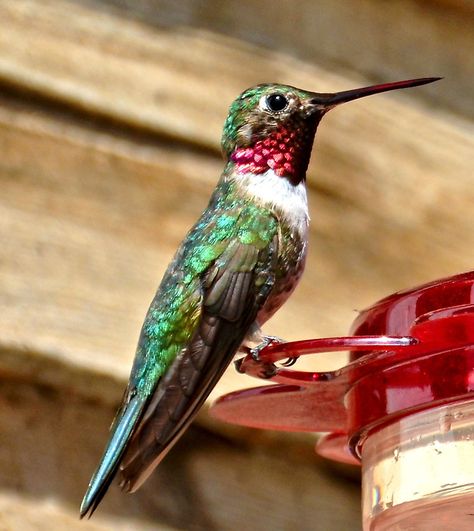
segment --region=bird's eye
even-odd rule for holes
[[[270,94],[266,99],[266,105],[269,111],[278,112],[283,111],[287,107],[289,103],[286,97],[282,94],[278,93]]]

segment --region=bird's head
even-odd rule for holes
[[[272,84],[263,84],[247,89],[232,103],[224,127],[222,139],[222,147],[224,155],[228,160],[236,165],[237,171],[248,173],[263,173],[271,169],[277,174],[298,182],[304,177],[306,171],[317,126],[324,114],[339,104],[377,93],[420,85],[432,82],[440,78],[423,78],[360,88],[336,93],[319,93],[302,90],[288,85]]]

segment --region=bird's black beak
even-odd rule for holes
[[[308,102],[310,106],[314,108],[315,111],[326,112],[339,104],[351,101],[367,96],[393,90],[401,89],[418,86],[434,82],[443,78],[440,77],[431,77],[429,78],[422,78],[375,85],[334,93],[313,93]]]

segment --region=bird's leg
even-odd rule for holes
[[[262,342],[254,348],[250,349],[250,353],[253,359],[258,362],[260,361],[260,352],[264,349],[270,345],[274,343],[285,343],[285,340],[277,336],[263,336]],[[294,365],[299,358],[299,356],[288,357],[284,362],[280,362],[282,367],[290,367]]]
[[[260,344],[250,349],[250,354],[254,360],[254,361],[259,362],[260,360],[260,352],[270,345],[274,343],[283,343],[286,341],[281,338],[277,336],[263,336]]]
[[[255,322],[251,328],[239,350],[240,352],[249,353],[254,361],[260,362],[260,354],[265,348],[274,343],[285,343],[285,340],[277,336],[268,335],[268,336],[263,335],[260,328],[256,322]],[[280,364],[284,367],[290,367],[297,361],[298,356],[289,358]],[[240,358],[234,362],[237,371],[242,373],[241,365],[242,365],[244,358]],[[255,347],[250,347],[249,344],[259,342]]]

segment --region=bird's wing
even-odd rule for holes
[[[277,236],[273,236],[271,244],[260,250],[254,245],[234,240],[202,278],[201,285],[203,301],[199,323],[188,346],[180,353],[158,385],[156,390],[131,441],[120,467],[123,489],[129,491],[134,491],[142,484],[187,427],[227,367],[240,345],[272,288],[274,279],[273,274],[277,257]]]
[[[278,255],[278,223],[268,211],[245,212],[241,209],[238,213],[226,212],[226,220],[233,219],[233,225],[228,224],[219,241],[219,231],[215,220],[209,221],[207,231],[197,230],[192,253],[185,243],[170,267],[151,306],[144,324],[130,382],[122,405],[112,426],[110,439],[101,462],[90,483],[81,507],[81,516],[92,514],[108,488],[119,466],[124,490],[134,491],[141,485],[190,423],[228,365],[266,300],[274,284],[274,272]],[[168,319],[174,304],[181,313],[180,319]],[[205,216],[199,223],[206,223]],[[168,320],[160,319],[167,314]]]

